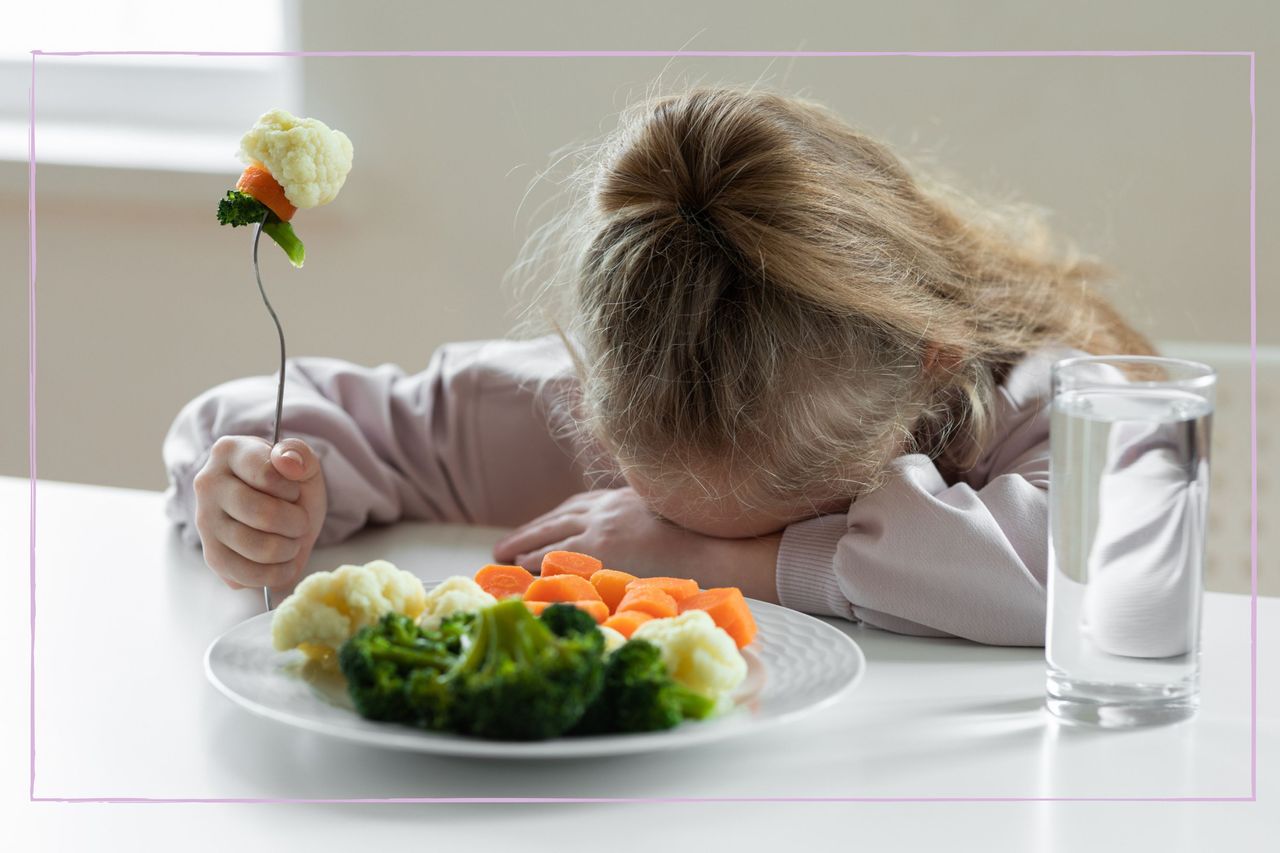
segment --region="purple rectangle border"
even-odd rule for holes
[[[53,51],[33,50],[29,96],[28,166],[29,275],[29,476],[30,716],[29,801],[66,803],[235,804],[458,804],[802,802],[807,803],[994,802],[1257,802],[1257,615],[1258,593],[1257,402],[1256,51],[1134,50],[1026,51],[746,51],[687,50],[673,51],[622,50],[618,51],[448,50],[426,51]],[[547,797],[235,798],[35,797],[35,688],[37,444],[36,378],[37,374],[36,283],[37,261],[35,112],[36,57],[41,56],[121,56],[398,57],[477,58],[807,58],[868,57],[940,58],[1243,57],[1249,58],[1250,156],[1250,339],[1251,563],[1250,632],[1251,733],[1250,797],[721,797],[551,798]]]

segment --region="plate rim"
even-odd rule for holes
[[[214,672],[212,658],[215,648],[230,635],[255,622],[267,621],[275,611],[260,612],[226,629],[207,645],[202,660],[205,676],[212,686],[231,702],[258,717],[287,727],[358,744],[403,752],[494,759],[573,759],[652,752],[679,747],[693,747],[734,737],[745,729],[755,732],[788,723],[836,704],[859,686],[866,674],[867,660],[859,644],[846,633],[813,615],[756,599],[746,599],[750,607],[777,610],[813,622],[845,644],[857,664],[852,678],[828,695],[811,704],[747,722],[740,713],[704,723],[708,727],[694,735],[673,736],[679,728],[657,732],[570,738],[560,737],[537,741],[498,741],[427,731],[390,723],[364,722],[386,726],[386,731],[373,732],[331,724],[267,706],[234,690]],[[702,726],[701,722],[690,722],[682,726]]]

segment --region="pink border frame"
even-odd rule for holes
[[[1111,50],[1073,51],[531,51],[269,51],[251,52],[194,51],[33,51],[29,100],[29,397],[30,562],[29,567],[30,619],[30,758],[29,801],[75,803],[283,803],[295,804],[446,803],[609,803],[632,802],[660,803],[761,802],[1257,802],[1257,609],[1258,565],[1257,447],[1257,408],[1256,73],[1256,51]],[[48,56],[128,55],[157,56],[418,57],[486,57],[527,58],[646,57],[650,58],[705,57],[771,58],[860,57],[990,58],[1235,56],[1249,58],[1250,154],[1250,326],[1251,558],[1251,760],[1249,797],[727,797],[545,798],[495,797],[349,798],[225,798],[35,797],[35,672],[37,437],[36,392],[37,357],[36,334],[36,280],[37,262],[35,120],[36,57]]]

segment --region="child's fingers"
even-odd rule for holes
[[[211,539],[206,542],[205,549],[206,562],[224,579],[239,584],[244,587],[255,587],[270,586],[274,588],[287,588],[292,585],[297,573],[297,568],[293,562],[263,565],[247,559],[216,539]]]
[[[289,481],[300,483],[308,482],[321,473],[319,458],[315,452],[305,441],[295,438],[287,438],[282,440],[271,449],[269,459],[271,465],[275,471]]]
[[[523,526],[499,542],[494,548],[494,559],[501,563],[508,562],[515,557],[581,533],[586,528],[582,515],[564,515]],[[539,569],[531,567],[530,571],[537,573]]]
[[[297,501],[301,488],[277,471],[270,462],[271,446],[265,440],[254,437],[239,436],[232,439],[224,451],[229,469],[239,479],[259,491],[287,501]],[[219,452],[219,445],[228,440],[224,437],[216,442],[213,451],[215,455]]]
[[[495,547],[495,554],[499,549],[504,553],[511,553],[507,544],[527,531],[563,518],[584,513],[591,507],[599,495],[599,491],[593,491],[576,494],[567,499],[555,508],[532,519],[499,540]]]
[[[599,496],[599,492],[587,492],[574,495],[564,501],[556,507],[524,523],[516,532],[559,517],[582,513],[588,510]],[[508,534],[508,538],[515,533]]]
[[[267,565],[293,561],[298,555],[301,549],[301,541],[255,529],[229,516],[225,514],[213,523],[213,531],[216,539],[238,554],[255,563]]]
[[[216,502],[227,515],[241,523],[262,532],[292,538],[303,537],[309,530],[309,517],[307,511],[300,505],[265,494],[239,481],[228,478],[217,489]]]

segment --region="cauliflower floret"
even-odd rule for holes
[[[607,655],[611,654],[628,641],[627,638],[615,629],[600,624],[598,629],[604,638],[604,654]]]
[[[497,598],[485,591],[473,579],[463,576],[452,576],[445,580],[426,595],[424,608],[418,620],[421,626],[429,630],[438,628],[443,619],[455,613],[473,611],[495,603]]]
[[[677,616],[646,621],[636,628],[631,638],[645,640],[659,647],[665,664],[675,680],[697,693],[719,701],[728,696],[747,676],[747,664],[730,635],[718,626],[704,610],[690,610]]]
[[[317,572],[305,578],[274,612],[272,623],[273,646],[280,652],[300,647],[313,657],[322,657],[333,652],[359,629],[375,622],[385,613],[395,611],[415,618],[424,609],[426,596],[422,583],[417,577],[384,560],[376,560],[364,565],[344,565],[331,572]]]
[[[240,144],[240,159],[247,164],[259,163],[280,183],[290,203],[299,209],[311,208],[331,202],[339,192],[351,168],[353,156],[353,144],[343,132],[331,129],[317,119],[295,117],[282,109],[275,109],[261,115],[255,124],[242,138]]]

